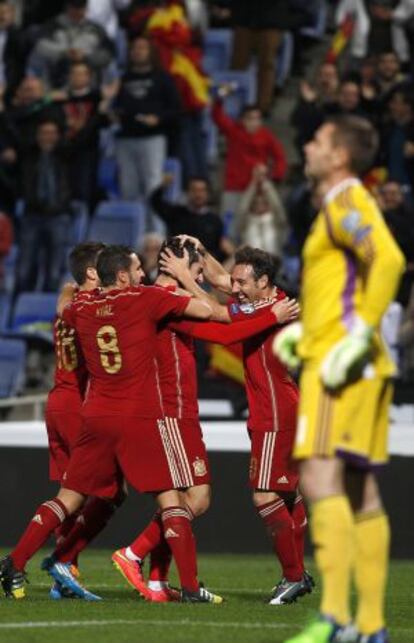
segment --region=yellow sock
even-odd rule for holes
[[[350,618],[349,606],[350,584],[353,555],[353,518],[349,502],[346,496],[339,495],[328,497],[313,504],[312,509],[311,531],[313,543],[315,548],[315,557],[317,565],[322,577],[322,588],[321,613],[333,617],[338,623],[343,625],[349,622]]]
[[[356,546],[354,563],[355,567],[354,573],[358,596],[358,605],[356,619],[358,630],[363,634],[371,634],[384,627],[384,599],[388,568],[388,564],[390,537],[390,529],[387,515],[382,511],[358,514],[355,517],[355,526]]]

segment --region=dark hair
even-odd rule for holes
[[[259,105],[255,103],[253,104],[254,103],[250,104],[247,104],[243,106],[240,114],[241,119],[242,118],[248,113],[254,111],[259,111],[262,116],[262,111]]]
[[[379,145],[379,138],[378,133],[373,125],[366,119],[358,116],[350,115],[339,115],[327,119],[326,123],[331,123],[334,127],[332,138],[333,145],[346,148],[349,154],[349,162],[350,170],[359,175],[365,174],[372,166],[377,156]]]
[[[189,258],[189,266],[200,261],[200,257],[204,254],[196,249],[194,242],[188,239],[183,243],[181,239],[176,236],[164,241],[160,249],[158,258],[158,262],[164,250],[168,249],[172,251],[175,256],[180,258],[184,257],[184,249],[187,250]],[[159,269],[160,274],[168,274],[161,269]]]
[[[83,243],[77,244],[70,252],[68,260],[69,269],[73,277],[79,286],[85,283],[87,276],[87,269],[90,267],[96,268],[99,254],[105,248],[105,244],[101,242],[96,242],[91,241]]]
[[[110,245],[105,247],[99,255],[97,263],[97,270],[99,278],[103,287],[115,285],[117,277],[117,274],[120,270],[129,271],[131,266],[132,261],[131,256],[134,252],[133,248],[123,245]]]
[[[235,265],[250,265],[253,270],[254,277],[256,281],[263,276],[267,276],[270,284],[272,285],[276,285],[278,272],[280,265],[279,259],[273,255],[260,249],[249,246],[243,246],[236,251],[235,256]]]

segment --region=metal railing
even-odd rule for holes
[[[33,418],[35,420],[42,420],[44,415],[43,408],[46,402],[47,398],[47,393],[40,394],[30,395],[19,397],[12,397],[0,399],[0,408],[6,408],[22,406],[33,406],[34,411]]]

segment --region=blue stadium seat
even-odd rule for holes
[[[224,102],[226,113],[230,116],[234,118],[238,117],[243,106],[248,103],[255,103],[257,99],[257,90],[256,73],[253,65],[246,71],[217,71],[212,75],[214,84],[227,83],[232,83],[234,86],[234,91],[226,98]]]
[[[88,233],[88,238],[92,240],[136,246],[138,239],[145,233],[146,215],[146,208],[141,202],[117,201],[106,201],[100,203],[97,208]]]
[[[4,269],[4,286],[5,290],[9,293],[13,292],[16,282],[17,271],[18,253],[18,245],[13,245],[10,250],[7,256],[5,257],[3,265]]]
[[[225,70],[230,68],[230,61],[233,43],[233,31],[230,29],[209,29],[205,35],[203,59],[202,62],[203,68],[207,74],[211,74],[216,71]]]
[[[292,34],[289,32],[284,32],[282,40],[276,58],[276,86],[281,89],[290,75],[293,61],[294,49],[294,40]]]
[[[15,396],[22,392],[24,387],[25,379],[26,344],[23,340],[16,339],[0,338],[0,398],[5,398]]]
[[[28,293],[22,293],[18,296],[13,309],[11,321],[8,332],[14,336],[18,335],[27,338],[31,337],[45,340],[49,342],[53,342],[53,323],[56,313],[56,307],[58,295],[55,293],[32,292]]]
[[[164,172],[172,176],[173,177],[173,181],[167,190],[165,195],[168,201],[172,202],[176,202],[180,199],[182,192],[182,166],[180,160],[177,158],[171,157],[167,158],[164,164]]]
[[[9,320],[11,305],[11,295],[7,292],[0,292],[0,334],[7,329]]]
[[[118,172],[116,160],[114,156],[101,156],[98,165],[98,186],[103,190],[107,197],[112,198],[119,198]]]

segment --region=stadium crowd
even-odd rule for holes
[[[101,203],[140,202],[139,236],[127,240],[140,251],[149,280],[155,279],[157,251],[166,236],[186,233],[199,238],[208,250],[229,266],[237,246],[244,243],[272,252],[279,259],[281,279],[294,294],[298,291],[301,248],[321,202],[303,172],[303,145],[311,139],[317,127],[333,114],[358,114],[370,120],[379,132],[381,143],[378,158],[366,181],[408,263],[397,299],[384,322],[384,331],[406,381],[414,378],[414,200],[414,87],[412,79],[410,50],[413,10],[410,2],[334,2],[210,0],[61,0],[53,2],[0,0],[0,288],[14,300],[20,293],[34,291],[56,292],[65,275],[69,238],[78,242],[91,237]],[[290,162],[272,118],[276,98],[277,56],[284,56],[284,34],[291,34],[294,44],[292,74],[302,77],[291,119],[299,161]],[[306,31],[314,28],[323,14],[326,21],[320,36],[332,42],[326,56],[306,79],[301,75],[313,41]],[[214,68],[209,57],[209,34],[212,29],[228,36],[229,56]],[[245,80],[256,87],[256,101],[242,86]],[[79,225],[80,211],[87,221]]]

